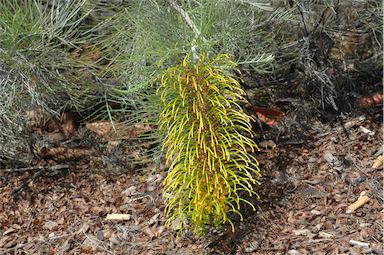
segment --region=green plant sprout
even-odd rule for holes
[[[178,226],[181,231],[186,225],[186,220],[191,220],[195,233],[203,233],[207,225],[218,227],[227,222],[234,228],[232,220],[228,217],[228,213],[234,213],[239,215],[241,220],[240,205],[243,201],[255,209],[251,203],[240,196],[240,192],[247,192],[250,196],[254,195],[258,197],[253,188],[260,176],[257,159],[249,154],[258,149],[256,143],[252,140],[251,117],[244,113],[239,103],[245,102],[244,93],[231,71],[235,69],[236,65],[227,54],[219,54],[212,57],[207,54],[199,54],[196,64],[188,53],[181,63],[168,68],[163,75],[158,92],[160,94],[163,107],[159,120],[159,128],[166,134],[162,144],[165,152],[166,163],[169,167],[169,171],[164,183],[165,211],[168,217],[168,224],[175,220],[179,222]]]

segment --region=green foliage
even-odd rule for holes
[[[27,132],[25,112],[36,106],[41,107],[53,114],[59,114],[61,110],[69,105],[76,109],[81,109],[90,103],[87,95],[91,95],[100,90],[92,80],[97,71],[93,65],[78,62],[69,52],[87,41],[87,31],[82,30],[82,23],[86,14],[82,15],[81,12],[84,1],[73,0],[69,1],[52,1],[48,4],[42,1],[36,0],[13,1],[1,0],[0,5],[1,14],[0,19],[0,152],[7,157],[16,157],[22,149],[18,148],[26,141]]]
[[[165,0],[149,1],[134,0],[122,5],[118,12],[115,5],[103,8],[114,13],[94,28],[95,34],[93,41],[103,52],[105,57],[108,61],[108,66],[103,72],[103,76],[116,81],[117,85],[110,88],[108,98],[120,104],[123,108],[114,110],[105,108],[93,116],[97,117],[109,115],[113,118],[117,116],[125,118],[125,123],[129,125],[139,125],[158,121],[158,112],[161,111],[160,101],[153,93],[152,86],[160,80],[165,69],[170,66],[177,65],[180,57],[186,55],[193,47],[201,51],[220,53],[229,53],[234,56],[236,62],[249,66],[259,72],[265,72],[269,71],[273,55],[264,53],[270,40],[269,33],[263,32],[262,27],[267,24],[260,8],[241,1],[226,0],[222,1],[210,0],[198,1],[175,1],[188,15],[201,34],[197,35],[177,9],[170,3],[174,1]],[[150,135],[155,143],[160,143],[164,133],[154,129]],[[142,136],[137,139],[142,141]]]
[[[253,190],[253,185],[257,183],[259,173],[257,160],[249,154],[258,147],[249,137],[253,135],[250,123],[251,118],[243,112],[240,103],[244,102],[244,93],[234,76],[230,73],[236,66],[225,53],[211,57],[206,54],[200,54],[197,63],[193,63],[192,57],[189,53],[181,63],[167,69],[163,76],[159,90],[163,107],[159,121],[160,127],[166,134],[163,143],[163,147],[166,151],[165,157],[170,169],[165,181],[165,188],[164,193],[166,204],[166,212],[169,217],[169,222],[178,219],[180,229],[185,227],[184,220],[189,219],[193,222],[195,233],[203,232],[207,224],[213,223],[217,227],[228,221],[234,227],[227,214],[231,212],[240,215],[240,202],[247,202],[253,207],[251,203],[241,198],[240,192],[246,191],[250,196],[257,195]]]
[[[272,41],[269,31],[263,31],[263,27],[267,26],[268,19],[264,17],[263,12],[259,5],[254,6],[242,1],[225,0],[221,1],[214,0],[192,1],[175,1],[189,16],[199,33],[198,35],[188,24],[183,16],[170,4],[174,1],[167,0],[149,1],[134,0],[102,24],[96,28],[100,36],[95,40],[106,53],[111,63],[106,71],[107,75],[122,81],[123,85],[119,89],[126,90],[129,95],[136,91],[150,87],[154,82],[160,78],[164,69],[178,62],[178,57],[187,54],[193,46],[203,51],[213,51],[217,53],[227,53],[232,54],[238,63],[248,65],[259,72],[265,72],[271,69],[272,56],[267,50]]]

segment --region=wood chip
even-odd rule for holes
[[[333,237],[333,235],[329,233],[322,231],[318,233],[319,237],[324,238],[329,238]]]
[[[131,220],[131,214],[108,214],[105,219],[106,220],[120,220],[122,221],[127,220]]]
[[[373,169],[381,169],[383,165],[384,156],[382,155],[381,155],[377,157],[373,165],[372,166]]]
[[[317,210],[311,210],[310,213],[317,216],[322,214],[322,212]]]
[[[359,127],[361,128],[359,128],[361,132],[363,132],[365,134],[372,136],[376,133],[362,126]]]
[[[348,214],[352,213],[362,206],[368,202],[369,202],[370,198],[366,195],[361,195],[363,196],[360,196],[358,200],[352,204],[348,206],[347,211],[346,209],[346,213],[348,213]]]
[[[312,237],[317,236],[310,231],[311,230],[305,229],[299,229],[297,230],[293,230],[293,234],[296,236],[305,236],[309,238],[314,238]]]

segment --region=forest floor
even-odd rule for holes
[[[100,163],[100,156],[91,155],[82,159],[64,164],[53,161],[39,162],[39,165],[51,165],[56,174],[42,173],[40,168],[15,171],[0,170],[0,254],[185,254],[287,254],[294,255],[317,254],[383,254],[383,176],[382,165],[377,169],[371,168],[375,161],[383,152],[383,133],[382,113],[364,113],[335,118],[329,121],[312,121],[298,139],[277,142],[268,138],[268,133],[275,128],[269,128],[259,140],[261,150],[257,155],[263,176],[256,190],[261,198],[254,202],[257,208],[255,212],[245,207],[243,211],[244,221],[238,222],[234,233],[225,229],[210,231],[205,237],[197,237],[187,231],[176,238],[176,226],[164,227],[166,219],[163,213],[164,206],[161,194],[161,185],[166,173],[166,168],[149,166],[141,170],[130,170],[123,173],[112,175]],[[348,206],[366,195],[370,200],[352,213],[347,212]],[[113,221],[105,220],[106,215],[111,213],[128,214],[126,221]]]

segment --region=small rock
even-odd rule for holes
[[[97,231],[97,235],[96,235],[98,240],[103,241],[104,239],[104,231],[100,230],[102,231]]]
[[[341,166],[341,162],[339,161],[337,157],[336,157],[331,153],[328,151],[324,153],[324,156],[323,156],[326,161],[332,166]]]

